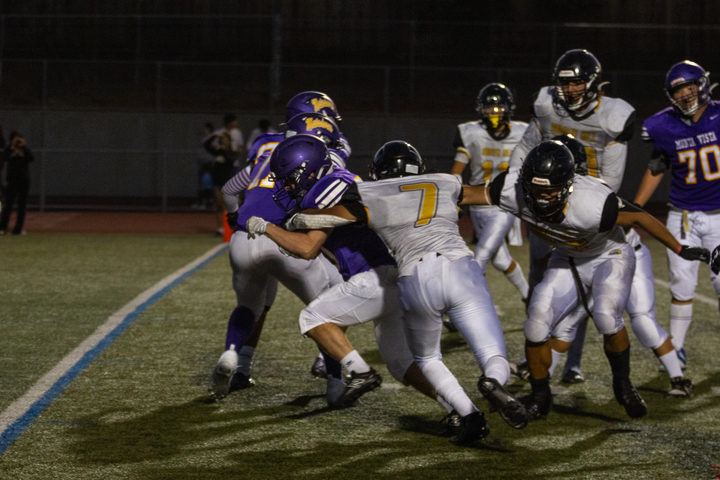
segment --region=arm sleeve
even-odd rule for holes
[[[648,167],[652,172],[654,174],[664,173],[666,171],[670,169],[670,160],[668,155],[663,151],[656,148],[652,153],[650,162],[648,163]]]
[[[607,198],[604,205],[599,228],[600,233],[606,232],[612,229],[616,223],[619,211],[619,203],[618,198],[613,191]]]
[[[525,158],[532,148],[539,144],[542,140],[542,136],[536,119],[534,117],[529,123],[520,141],[513,150],[509,162],[509,168],[521,166]]]
[[[242,170],[228,181],[222,188],[225,210],[231,213],[233,213],[239,209],[239,200],[238,195],[242,192],[246,190],[250,183],[251,177],[252,166],[250,164]]]
[[[600,178],[606,182],[615,192],[619,191],[622,183],[627,157],[627,144],[623,142],[612,142],[605,147],[605,150],[600,174]]]
[[[499,174],[490,184],[489,191],[489,195],[490,199],[494,205],[500,205],[501,194],[504,187],[505,181],[507,175],[507,171],[506,171]]]

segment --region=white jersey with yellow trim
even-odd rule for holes
[[[501,140],[497,140],[492,137],[483,123],[479,121],[474,121],[458,125],[459,143],[456,147],[457,151],[454,161],[470,165],[470,185],[478,185],[489,182],[502,172],[507,170],[510,157],[513,150],[522,137],[528,125],[526,122],[510,121],[510,133]]]
[[[500,194],[499,206],[528,222],[530,229],[542,240],[573,257],[585,258],[592,257],[617,250],[620,245],[627,243],[622,228],[616,225],[604,232],[600,232],[606,202],[610,196],[617,198],[608,185],[601,180],[592,177],[576,175],[564,212],[564,219],[558,224],[541,221],[534,216],[524,201],[521,184],[519,180],[520,167],[511,167],[505,177]]]
[[[426,254],[435,252],[454,260],[467,256],[472,257],[472,253],[459,233],[458,223],[458,202],[462,192],[462,186],[457,178],[449,174],[436,173],[359,183],[357,187],[368,217],[368,223],[384,241],[398,265],[400,277],[411,275],[416,264]]]
[[[553,105],[553,94],[555,87],[542,87],[533,105],[535,116],[529,125],[523,137],[513,152],[510,161],[510,166],[520,166],[529,151],[542,141],[558,135],[570,134],[583,144],[587,153],[589,175],[604,179],[616,193],[621,185],[625,167],[627,152],[626,142],[632,134],[635,110],[631,105],[622,99],[603,96],[592,102],[586,110],[575,117],[559,115]]]

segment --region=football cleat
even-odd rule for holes
[[[320,354],[316,357],[311,369],[311,373],[314,377],[319,378],[328,378],[326,367],[322,354]]]
[[[567,384],[577,384],[585,382],[585,378],[582,373],[571,369],[566,372],[562,377],[561,382]]]
[[[533,392],[529,395],[519,400],[524,404],[529,420],[536,420],[545,419],[549,413],[552,405],[552,395],[549,391],[540,393]]]
[[[459,445],[469,445],[488,436],[490,432],[489,426],[488,426],[483,413],[478,411],[461,418],[458,434],[451,439],[455,443]]]
[[[227,396],[230,390],[231,380],[237,369],[238,361],[238,355],[236,351],[231,349],[224,352],[221,356],[213,372],[208,390],[211,397],[215,400],[219,400]]]
[[[525,381],[529,381],[530,377],[529,365],[527,361],[523,361],[522,363],[518,364],[509,363],[510,367],[511,374]]]
[[[675,377],[671,379],[671,388],[666,395],[680,398],[685,397],[691,397],[694,392],[694,386],[691,380],[683,377]]]
[[[527,426],[529,419],[528,414],[524,406],[507,391],[496,379],[483,376],[480,377],[477,385],[480,392],[498,412],[505,421],[507,423],[514,428],[518,429],[522,429]]]
[[[337,401],[336,406],[340,408],[349,407],[359,398],[366,393],[371,391],[380,386],[382,382],[382,378],[372,367],[368,372],[362,373],[352,372],[344,391]]]
[[[687,368],[687,356],[685,351],[683,347],[679,350],[675,351],[677,355],[680,366],[682,371],[685,371]],[[664,365],[661,365],[658,369],[659,372],[667,372],[667,370]]]
[[[647,413],[647,406],[645,402],[632,384],[629,378],[619,379],[613,377],[613,389],[616,400],[624,407],[628,416],[634,419],[644,417]]]
[[[230,384],[230,392],[250,388],[256,386],[256,381],[252,377],[242,374],[244,373],[236,372],[232,377]]]
[[[345,391],[346,387],[345,382],[341,379],[337,379],[331,375],[327,376],[327,380],[326,399],[328,407],[333,408],[337,406],[340,398]]]
[[[440,423],[445,426],[445,429],[441,435],[447,437],[456,437],[459,435],[461,428],[461,421],[462,417],[458,413],[457,411],[453,410],[443,418]]]

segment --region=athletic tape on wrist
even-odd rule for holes
[[[330,215],[318,215],[298,214],[292,219],[292,224],[296,229],[307,230],[311,229],[332,228],[348,225],[354,223],[354,221]]]

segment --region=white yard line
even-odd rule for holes
[[[136,319],[142,312],[193,273],[202,268],[227,249],[227,244],[220,244],[192,262],[158,282],[108,318],[101,326],[38,381],[22,396],[0,413],[0,455],[64,389],[76,377]]]
[[[718,305],[718,298],[712,298],[696,293],[693,300],[698,300],[704,303],[714,306]],[[655,283],[668,289],[670,288],[670,284],[667,282],[656,278]]]

